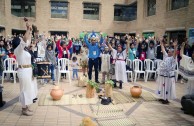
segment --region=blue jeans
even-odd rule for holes
[[[78,69],[73,69],[73,79],[74,79],[75,74],[77,79],[78,77]]]
[[[51,74],[51,78],[54,82],[55,80],[54,72],[55,68],[55,65],[51,64],[50,67]]]

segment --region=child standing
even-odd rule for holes
[[[53,40],[53,44],[51,44],[47,45],[46,54],[45,56],[46,60],[50,62],[52,64],[50,64],[51,78],[53,82],[54,85],[55,83],[55,77],[54,72],[56,64],[55,50],[56,46],[55,42]]]
[[[104,85],[105,81],[105,75],[107,75],[107,80],[109,80],[109,76],[110,64],[110,60],[109,47],[107,46],[105,46],[105,50],[104,51],[101,55],[102,67],[102,82]]]
[[[71,67],[72,65],[73,74],[73,78],[72,78],[74,81],[76,75],[76,79],[78,79],[78,67],[79,65],[77,61],[77,57],[73,57],[72,59],[72,63]]]
[[[81,50],[81,55],[80,64],[82,68],[83,75],[86,77],[86,74],[88,66],[88,52],[87,47],[82,47]]]

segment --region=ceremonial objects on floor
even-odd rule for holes
[[[137,98],[141,96],[142,91],[142,87],[136,86],[134,86],[130,88],[130,90],[132,97],[133,97]]]
[[[60,100],[64,93],[64,91],[58,86],[54,86],[51,90],[50,94],[54,101],[55,100]]]

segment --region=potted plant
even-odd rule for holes
[[[94,97],[95,89],[98,90],[99,86],[97,83],[91,80],[89,80],[87,81],[86,94],[86,98],[93,98]]]
[[[114,82],[111,80],[107,80],[105,83],[105,96],[108,97],[112,97],[112,87],[114,86]]]

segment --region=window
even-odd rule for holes
[[[173,39],[178,39],[179,45],[181,41],[182,43],[186,37],[186,31],[182,30],[178,31],[170,31],[166,33],[169,35],[170,40]]]
[[[62,35],[67,36],[68,32],[66,31],[50,31],[50,34],[53,35]]]
[[[143,35],[145,38],[153,37],[154,36],[154,32],[144,32]]]
[[[67,18],[68,16],[68,2],[60,1],[51,1],[51,18]]]
[[[83,3],[84,8],[83,11],[83,17],[84,19],[99,20],[99,4],[97,3]]]
[[[35,10],[36,12],[35,5],[35,0],[24,0],[26,1],[22,0],[16,0],[18,1],[14,0],[11,0],[11,13],[16,16],[21,17],[35,17]]]
[[[189,0],[171,0],[171,10],[175,10],[180,8],[188,6]]]
[[[24,30],[22,30],[12,29],[12,35],[18,35],[23,34],[24,35],[26,31]]]
[[[114,20],[117,21],[129,21],[136,20],[137,18],[137,3],[132,4],[127,6],[125,5],[115,5],[114,8]]]
[[[156,0],[147,0],[147,16],[151,16],[156,14]]]
[[[114,36],[117,36],[122,37],[126,35],[127,34],[129,33],[114,33]]]

